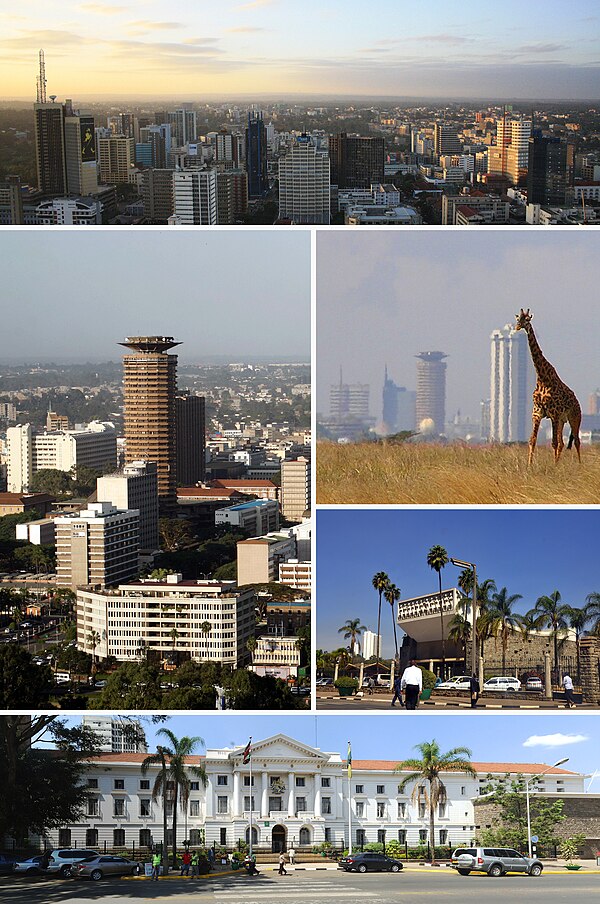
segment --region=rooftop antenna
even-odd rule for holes
[[[47,83],[45,71],[45,66],[44,51],[40,48],[39,55],[39,74],[37,78],[37,103],[45,104],[47,102],[46,93],[46,85]]]

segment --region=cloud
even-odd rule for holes
[[[253,27],[249,26],[245,27],[243,26],[241,27],[235,27],[227,29],[227,32],[232,33],[252,33],[265,32],[269,29],[258,27]]]
[[[133,35],[140,35],[154,31],[159,31],[177,29],[183,27],[183,23],[179,22],[161,22],[146,20],[135,20],[127,23],[126,28],[127,33]]]
[[[104,15],[108,16],[117,15],[128,10],[126,7],[109,5],[94,3],[85,3],[80,5],[79,8],[85,11],[99,15]]]
[[[247,10],[251,9],[264,7],[270,5],[276,1],[274,0],[250,0],[252,1],[237,6],[236,9],[241,10]]]
[[[570,734],[557,733],[545,735],[533,735],[526,739],[523,744],[524,747],[548,747],[552,748],[582,743],[590,739],[587,736],[579,734]]]
[[[567,49],[567,45],[563,44],[557,44],[549,43],[543,44],[539,43],[539,44],[524,45],[518,48],[517,47],[517,52],[524,53],[552,53],[561,50]]]
[[[463,45],[472,42],[474,38],[469,38],[465,36],[458,35],[454,35],[447,33],[440,33],[442,34],[437,34],[416,36],[413,40],[434,43],[441,43],[449,45]]]

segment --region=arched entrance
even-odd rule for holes
[[[258,831],[256,827],[252,826],[252,846],[258,845]],[[250,842],[250,825],[246,829],[246,843],[249,844]]]
[[[284,826],[280,825],[274,825],[272,832],[272,853],[280,853],[286,850],[286,831]]]

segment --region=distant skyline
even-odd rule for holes
[[[322,94],[324,84],[328,94],[479,98],[592,99],[597,96],[600,16],[594,0],[529,0],[505,0],[503,5],[483,0],[472,7],[435,0],[420,7],[405,0],[372,0],[368,7],[358,0],[225,0],[218,4],[181,0],[175,6],[165,0],[123,0],[74,3],[27,0],[0,15],[3,36],[0,42],[0,81],[4,98],[34,98],[38,49],[46,50],[48,93],[75,99],[88,95],[158,94],[189,97],[246,92]]]
[[[408,389],[416,389],[416,354],[437,349],[446,353],[446,417],[448,421],[458,412],[479,421],[481,400],[490,398],[490,333],[512,323],[521,305],[534,313],[533,325],[543,353],[577,395],[585,413],[589,394],[600,385],[596,335],[597,310],[595,286],[599,268],[595,262],[597,238],[593,230],[424,230],[401,229],[390,231],[326,231],[317,237],[317,309],[316,404],[318,413],[328,415],[330,384],[339,382],[340,365],[344,382],[370,384],[370,414],[381,423],[384,368],[387,363],[389,379]]]
[[[201,736],[209,748],[245,746],[251,736],[254,743],[281,733],[327,752],[337,752],[346,757],[348,739],[352,745],[353,759],[380,759],[401,760],[415,755],[414,745],[424,740],[436,739],[443,751],[462,744],[471,748],[474,762],[553,763],[568,755],[569,761],[562,768],[589,775],[599,768],[597,753],[600,743],[600,718],[575,713],[561,716],[536,714],[488,715],[479,712],[475,717],[460,714],[434,715],[419,712],[412,714],[409,732],[405,718],[394,715],[329,715],[299,714],[293,715],[194,714],[175,715],[162,725],[143,724],[151,752],[161,740],[156,731],[165,726],[177,736]],[[600,777],[596,777],[588,789],[600,794]],[[78,724],[81,718],[69,716],[69,724]],[[203,754],[206,749],[199,745],[197,752]]]
[[[492,509],[361,510],[346,508],[335,510],[319,510],[317,514],[317,582],[316,586],[317,648],[330,650],[348,645],[338,630],[348,619],[359,618],[364,626],[375,632],[377,624],[378,595],[372,586],[372,577],[379,571],[385,572],[401,591],[401,601],[438,591],[438,576],[427,564],[427,555],[431,547],[439,545],[445,548],[449,556],[476,563],[479,583],[488,578],[495,580],[498,590],[506,586],[509,595],[521,594],[513,610],[523,613],[532,608],[539,597],[559,590],[563,602],[577,608],[583,607],[587,594],[600,591],[596,549],[600,523],[600,512],[594,510]],[[392,618],[389,604],[383,600],[381,621],[382,655],[392,656],[394,651]],[[441,572],[443,589],[455,588],[462,569],[448,563]]]
[[[129,335],[150,334],[171,335],[183,343],[175,350],[182,362],[202,363],[203,357],[226,356],[231,360],[243,361],[255,357],[301,361],[310,360],[310,235],[307,231],[170,229],[8,230],[2,234],[3,272],[4,338],[0,361],[118,361],[125,351],[117,344]]]

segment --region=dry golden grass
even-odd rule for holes
[[[328,504],[600,504],[600,448],[582,447],[582,465],[578,463],[575,450],[564,451],[561,460],[555,466],[551,447],[538,447],[532,468],[527,467],[527,446],[478,446],[419,444],[340,444],[320,441],[317,446],[317,502]]]

